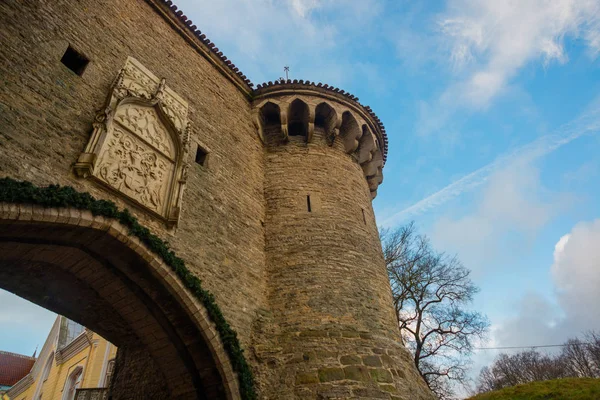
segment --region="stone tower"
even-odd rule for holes
[[[266,356],[277,371],[277,381],[269,383],[274,397],[292,395],[309,398],[354,397],[378,398],[403,393],[415,399],[426,395],[421,386],[407,387],[407,383],[420,381],[412,368],[402,368],[410,362],[400,340],[376,224],[371,203],[383,178],[382,171],[386,155],[387,139],[383,128],[377,117],[354,97],[336,89],[307,82],[288,81],[268,84],[257,89],[253,105],[257,127],[266,147],[265,184],[266,216],[265,225],[267,270],[270,288],[268,298],[276,331],[271,339],[275,342]]]

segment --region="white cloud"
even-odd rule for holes
[[[565,46],[565,38],[582,39],[591,58],[595,59],[600,53],[600,2],[596,0],[517,0],[495,1],[467,0],[448,0],[446,11],[439,15],[437,22],[438,42],[433,46],[429,45],[429,53],[445,53],[444,61],[454,73],[454,77],[437,98],[421,109],[427,111],[421,115],[415,129],[422,137],[446,129],[452,121],[452,116],[459,110],[480,110],[488,108],[495,98],[509,90],[514,79],[523,67],[536,62],[546,67],[554,63],[562,64],[568,62],[568,55]]]
[[[461,217],[456,218],[448,216],[441,217],[434,225],[431,234],[433,242],[438,246],[452,253],[456,252],[468,268],[472,269],[478,274],[491,258],[497,261],[507,254],[513,255],[522,251],[532,240],[540,229],[544,226],[568,204],[565,197],[548,192],[541,183],[538,170],[527,160],[518,160],[496,172],[488,178],[482,192],[478,197],[473,211]]]
[[[554,252],[554,263],[551,270],[554,283],[556,287],[557,297],[562,307],[571,319],[582,320],[593,319],[596,324],[600,324],[600,312],[590,312],[600,301],[600,219],[590,222],[583,222],[576,225],[569,234],[565,235],[557,242]]]
[[[440,17],[439,26],[449,49],[449,54],[455,68],[470,68],[466,79],[450,90],[461,93],[464,101],[475,107],[485,107],[506,85],[519,69],[531,61],[540,60],[546,65],[552,62],[565,63],[568,59],[564,45],[564,38],[568,36],[582,38],[595,56],[600,50],[600,3],[596,0],[556,0],[500,1],[450,0],[447,12]]]
[[[499,156],[493,162],[474,171],[453,182],[447,186],[415,203],[410,206],[397,211],[391,211],[389,216],[383,218],[381,225],[387,227],[393,226],[439,207],[466,192],[470,191],[483,185],[489,181],[490,177],[512,165],[526,164],[546,155],[582,136],[597,133],[600,129],[600,97],[588,106],[581,116],[557,129],[554,133],[540,137],[534,141]]]
[[[535,292],[527,293],[516,302],[513,316],[500,323],[493,333],[494,343],[499,346],[526,346],[552,344],[559,344],[588,330],[600,330],[600,315],[595,308],[600,302],[600,228],[600,218],[590,222],[582,222],[575,225],[571,231],[558,239],[554,249],[554,262],[550,269],[556,295],[555,299],[548,299]]]
[[[339,85],[345,82],[344,74],[339,71],[342,65],[347,74],[352,69],[348,64],[348,57],[343,57],[344,49],[352,40],[367,31],[382,8],[377,0],[366,1],[350,0],[224,0],[217,1],[202,0],[181,0],[177,3],[188,17],[251,79],[256,83],[264,81],[274,81],[283,75],[283,65],[291,66],[290,78],[320,80],[330,84]]]
[[[318,7],[320,2],[317,0],[291,0],[291,5],[293,10],[300,16],[304,18],[310,13],[310,11]]]

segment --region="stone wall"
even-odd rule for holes
[[[121,346],[117,353],[115,369],[114,375],[115,377],[110,389],[109,396],[111,400],[138,400],[153,398],[159,399],[161,398],[165,399],[169,397],[169,391],[164,376],[159,370],[155,362],[147,353],[146,349],[142,347],[137,347]]]
[[[129,209],[156,233],[166,239],[216,297],[228,320],[237,331],[244,346],[250,346],[250,330],[257,310],[265,305],[264,243],[263,150],[250,117],[250,106],[244,95],[203,57],[145,1],[26,1],[8,0],[0,3],[0,86],[0,175],[31,181],[40,185],[55,183],[72,186],[81,191],[88,191],[98,198],[110,199]],[[167,85],[190,104],[190,117],[193,129],[188,180],[184,193],[182,214],[177,228],[170,230],[162,223],[95,183],[75,176],[71,168],[88,142],[96,112],[103,107],[113,82],[128,56],[134,57],[157,76],[166,78]],[[69,45],[91,60],[82,76],[78,76],[59,61]],[[210,151],[206,167],[194,163],[197,142]]]

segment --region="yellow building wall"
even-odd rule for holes
[[[117,348],[105,339],[94,333],[91,340],[92,344],[87,346],[82,350],[72,356],[67,360],[57,365],[55,357],[51,370],[46,381],[39,383],[43,384],[39,393],[42,393],[42,400],[61,400],[63,395],[63,390],[66,382],[72,372],[80,365],[83,369],[83,379],[79,388],[98,388],[100,383],[103,383],[105,370],[103,371],[104,362],[115,358],[116,354]],[[43,375],[43,364],[42,371],[32,385],[23,393],[16,398],[11,400],[34,400],[39,382]],[[52,351],[56,352],[55,347]]]

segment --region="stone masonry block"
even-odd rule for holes
[[[345,378],[345,374],[343,369],[339,368],[321,368],[323,369],[319,369],[318,374],[319,380],[322,382],[326,382],[333,381],[342,380]]]

